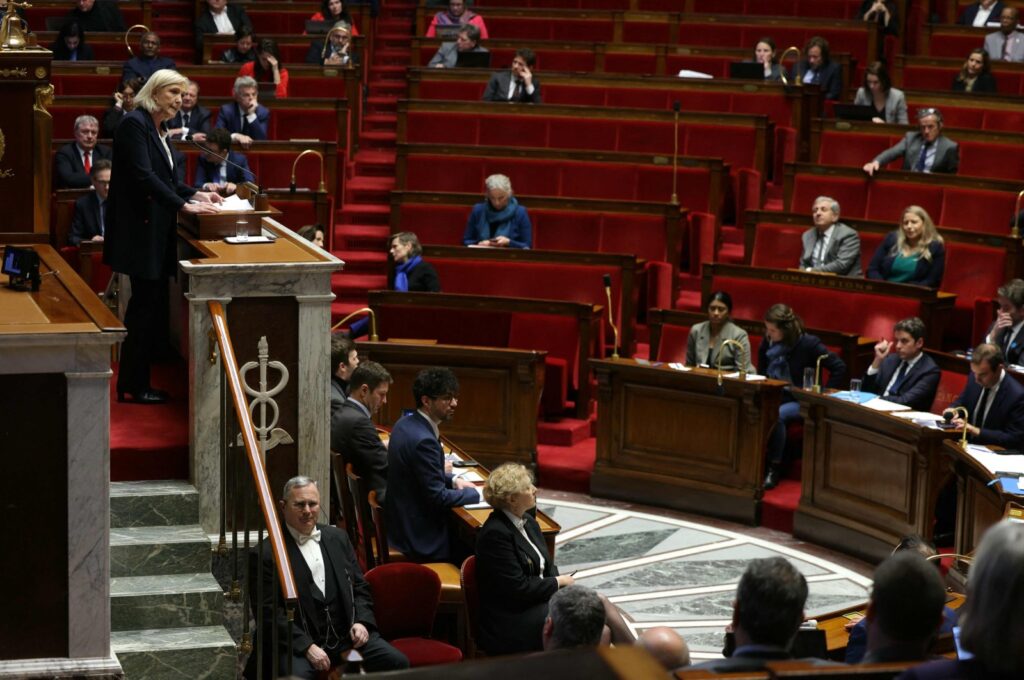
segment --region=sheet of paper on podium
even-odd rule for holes
[[[1002,472],[1020,475],[1024,475],[1024,455],[1018,454],[1009,455],[1001,454],[983,446],[969,444],[966,448],[966,452],[991,473],[994,474]]]

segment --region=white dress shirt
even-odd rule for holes
[[[228,12],[225,9],[219,13],[210,12],[216,27],[218,34],[230,33],[232,34],[236,31],[228,16]]]
[[[889,396],[890,390],[895,382],[899,373],[901,367],[904,362],[901,362],[897,369],[887,384],[881,396]],[[904,379],[913,369],[913,368],[923,355],[923,352],[919,352],[914,358],[905,362],[907,365],[906,371],[904,374]],[[870,366],[866,374],[873,375],[877,374],[880,371]]]
[[[302,535],[291,526],[286,524],[286,528],[295,540],[297,546],[312,574],[314,583],[322,595],[326,596],[325,586],[326,582],[325,566],[319,542]],[[314,535],[319,537],[319,531],[315,530]]]

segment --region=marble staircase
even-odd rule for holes
[[[224,625],[224,592],[211,572],[212,545],[198,523],[198,493],[187,481],[112,482],[110,491],[111,623],[111,645],[129,680],[195,679],[224,680],[236,677],[237,646]]]

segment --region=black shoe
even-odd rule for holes
[[[777,487],[781,478],[781,472],[779,468],[775,466],[770,466],[766,475],[764,482],[764,486],[765,490],[770,490]]]
[[[119,402],[123,402],[128,401],[140,404],[158,404],[165,403],[168,398],[167,393],[159,390],[148,389],[137,392],[131,392],[117,391],[117,398]],[[126,393],[128,398],[126,400]]]

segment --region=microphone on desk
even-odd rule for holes
[[[613,352],[611,356],[613,360],[619,359],[618,346],[619,348],[619,330],[614,321],[613,309],[611,291],[611,275],[606,273],[603,277],[604,286],[608,303],[608,311],[609,323],[614,332],[614,341]]]
[[[677,189],[677,184],[679,145],[679,122],[680,118],[681,104],[679,100],[673,101],[674,122],[673,126],[674,140],[672,180],[672,192],[670,198],[670,203],[675,206],[679,205]]]
[[[228,158],[226,153],[222,160],[229,165],[243,171],[243,177],[249,176],[252,177],[252,183],[245,179],[244,183],[253,184],[256,188],[256,193],[262,193],[262,188],[259,184],[254,172],[250,169],[233,162]],[[187,142],[201,151],[216,155],[210,147],[205,146],[191,138],[183,138],[183,141]]]

